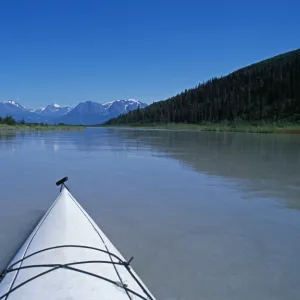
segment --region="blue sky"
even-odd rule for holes
[[[295,1],[226,1],[217,0],[213,1],[125,0],[115,1],[87,0],[83,1],[47,0],[8,0],[0,2],[0,101],[19,98],[20,103],[34,108],[54,102],[66,105],[74,105],[81,101],[91,100],[101,102],[125,98],[134,98],[149,103],[164,99],[214,76],[224,75],[238,68],[283,52],[300,48],[300,4]]]

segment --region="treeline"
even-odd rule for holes
[[[50,126],[46,123],[40,122],[42,123],[34,122],[25,122],[23,118],[21,121],[17,121],[10,115],[9,115],[5,117],[1,117],[0,115],[0,124],[11,125],[16,125],[18,124],[22,125],[35,126],[39,125],[40,126]],[[66,125],[63,123],[59,123],[55,125],[64,126]]]
[[[0,116],[0,124],[12,125],[16,125],[17,123],[15,119],[11,116],[7,116],[3,118],[3,117]]]
[[[195,123],[232,121],[253,122],[259,121],[275,122],[279,121],[300,122],[300,49],[295,51],[289,52],[247,67],[241,69],[221,78],[214,78],[191,89],[185,91],[164,101],[156,102],[143,109],[138,109],[112,119],[105,123],[109,125],[120,124],[173,123]]]

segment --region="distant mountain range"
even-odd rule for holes
[[[72,107],[64,106],[66,107],[61,107],[60,105],[56,104],[51,104],[44,107],[32,111],[41,116],[53,118],[58,118],[63,116],[72,110]]]
[[[104,122],[112,118],[136,109],[139,107],[143,108],[148,105],[137,100],[131,99],[126,100],[118,100],[102,104],[90,101],[80,103],[73,109],[70,112],[59,118],[59,122],[67,124],[79,124],[88,125],[99,124]]]
[[[26,122],[35,122],[52,124],[59,123],[72,124],[76,125],[80,124],[85,125],[93,125],[102,123],[112,118],[136,109],[139,107],[143,108],[148,105],[144,103],[133,99],[129,99],[125,100],[118,100],[101,104],[96,102],[88,101],[79,103],[76,107],[61,106],[57,104],[51,104],[38,109],[33,109],[27,108],[19,103],[11,100],[0,102],[0,116],[4,117],[10,115],[18,121],[24,120]]]

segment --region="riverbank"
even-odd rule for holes
[[[300,124],[266,123],[253,124],[249,123],[240,124],[236,123],[226,123],[198,124],[171,123],[170,123],[166,124],[152,124],[114,125],[103,125],[104,127],[121,128],[127,128],[150,129],[154,129],[177,130],[188,130],[205,131],[228,132],[234,132],[257,133],[265,133],[288,134],[300,134]]]
[[[56,131],[77,130],[82,130],[86,127],[82,126],[64,125],[50,125],[30,124],[20,124],[12,125],[0,124],[0,133],[14,132],[35,131]]]

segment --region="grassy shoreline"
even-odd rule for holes
[[[81,130],[85,128],[84,126],[63,125],[45,125],[33,124],[35,125],[29,124],[20,124],[12,125],[0,124],[0,133],[15,132],[37,131],[60,131],[77,130]]]
[[[240,123],[242,124],[234,123],[229,123],[197,124],[171,123],[166,124],[134,124],[130,125],[126,124],[122,125],[100,125],[104,127],[119,128],[126,128],[149,129],[154,129],[177,130],[186,130],[205,131],[228,132],[233,132],[256,133],[260,133],[293,134],[300,134],[300,124],[266,123],[255,124],[247,123]]]

